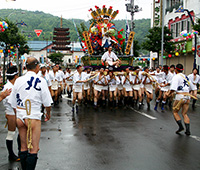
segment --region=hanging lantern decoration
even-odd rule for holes
[[[172,56],[172,54],[169,54],[168,57],[171,58]]]
[[[139,58],[139,62],[141,59],[142,58]]]
[[[166,59],[166,56],[163,56],[163,59]]]
[[[184,48],[183,53],[186,53],[186,50]]]
[[[153,61],[155,61],[155,58],[152,58]]]
[[[144,61],[147,59],[143,58],[143,62]]]
[[[0,21],[0,32],[4,32],[8,27],[8,24],[4,21]]]
[[[179,56],[179,52],[177,52],[176,51],[175,56]]]
[[[0,53],[3,53],[3,50],[0,50]]]
[[[192,47],[192,51],[195,51],[195,47]]]
[[[135,62],[137,59],[138,58],[135,58]]]

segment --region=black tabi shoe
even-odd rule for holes
[[[179,128],[176,132],[176,134],[178,134],[184,130],[184,128],[183,127],[179,127]]]
[[[186,131],[185,133],[188,137],[189,136],[191,135],[190,131]]]

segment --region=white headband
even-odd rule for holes
[[[19,71],[12,73],[13,74],[7,73],[6,72],[6,76],[13,76],[19,73],[17,72]]]

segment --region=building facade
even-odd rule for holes
[[[159,9],[162,10],[162,3],[164,3],[164,25],[168,27],[171,30],[175,47],[175,51],[174,51],[170,54],[168,54],[164,53],[163,60],[163,64],[171,65],[172,64],[176,65],[176,64],[180,63],[184,65],[185,69],[185,73],[188,74],[192,71],[194,63],[194,50],[195,44],[192,26],[192,24],[189,14],[188,16],[188,12],[190,13],[194,22],[199,18],[200,18],[200,1],[198,0],[154,0],[154,4],[157,4],[157,6],[154,6],[154,12],[153,16],[155,15],[155,9],[161,8]],[[187,9],[189,11],[187,12],[175,13],[180,6],[183,6],[183,9]],[[198,69],[200,66],[200,56],[196,55],[196,63]],[[188,34],[187,38],[180,35],[181,32],[184,32]],[[198,35],[197,36],[197,47],[199,47],[200,43],[200,41]],[[151,17],[153,24],[155,21],[155,17]]]

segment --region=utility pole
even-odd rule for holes
[[[163,61],[164,49],[164,13],[165,9],[164,6],[165,8],[164,4],[164,0],[162,0],[161,3],[161,7],[162,11],[161,9],[162,17],[161,23],[162,21],[161,25],[162,23],[162,32],[161,47],[161,56],[160,56],[158,65],[163,65]]]
[[[141,8],[140,10],[138,5],[134,5],[134,0],[130,0],[132,1],[128,4],[126,4],[126,11],[129,12],[130,12],[131,16],[131,31],[134,31],[135,26],[134,19],[134,13],[137,12],[141,11],[142,10]],[[132,57],[134,53],[133,45],[134,47],[134,43],[132,43],[131,52]]]

